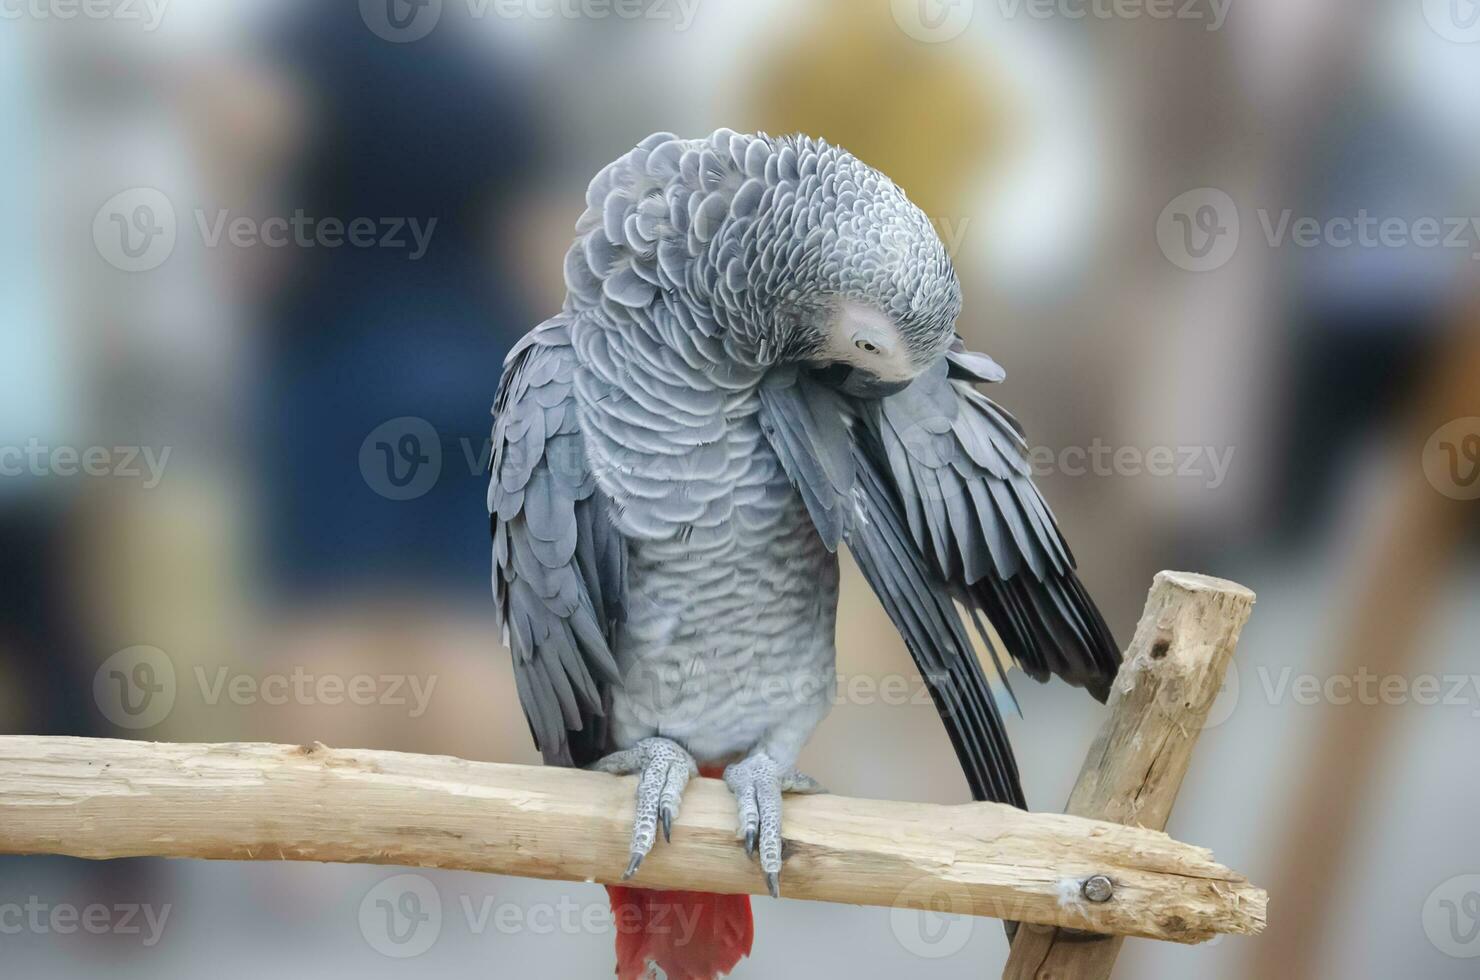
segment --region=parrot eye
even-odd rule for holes
[[[860,339],[855,342],[855,346],[859,349],[870,354],[877,354],[881,352],[876,344],[868,340]]]

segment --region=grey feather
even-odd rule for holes
[[[621,619],[625,556],[612,533],[607,499],[594,491],[578,434],[560,432],[564,418],[574,418],[573,355],[568,342],[568,318],[561,316],[539,328],[512,353],[496,402],[490,494],[497,618],[513,653],[516,685],[538,747],[549,762],[573,765],[572,736],[599,724],[603,711],[602,685],[614,682],[619,674],[610,647],[614,624]]]
[[[682,656],[688,642],[719,643],[739,663],[784,650],[830,651],[837,565],[828,553],[846,542],[925,675],[976,796],[1023,803],[1015,763],[971,637],[988,619],[1011,655],[1036,679],[1055,673],[1103,697],[1119,659],[1108,630],[1074,574],[1073,558],[1031,477],[1024,437],[1012,417],[971,387],[1005,377],[995,360],[968,350],[954,331],[962,296],[949,256],[925,215],[888,178],[825,141],[720,130],[701,140],[654,133],[594,177],[566,260],[566,309],[515,345],[498,394],[489,502],[499,621],[512,648],[517,687],[536,740],[548,761],[579,765],[614,747],[609,707],[626,696],[619,671],[643,656]],[[834,313],[847,303],[879,312],[897,332],[911,366],[892,380],[915,382],[881,401],[846,395],[810,375]],[[765,593],[766,614],[754,616],[750,599]],[[649,594],[657,580],[680,593]],[[987,643],[1000,668],[1007,654]]]

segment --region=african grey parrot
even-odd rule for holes
[[[1002,671],[1002,649],[1037,681],[1054,674],[1104,700],[1120,656],[1047,506],[1031,481],[1026,444],[1014,419],[973,387],[1005,377],[990,357],[967,351],[954,330],[962,299],[951,261],[927,218],[889,178],[823,140],[719,131],[703,140],[653,134],[595,176],[565,262],[566,304],[510,351],[496,400],[490,500],[496,609],[533,736],[547,763],[640,775],[628,879],[677,815],[685,783],[703,769],[721,774],[737,800],[739,835],[778,895],[782,793],[819,790],[794,762],[833,700],[839,545],[846,545],[902,636],[934,697],[975,798],[1026,805],[998,707],[973,645],[976,632]],[[752,944],[748,899],[669,893],[679,907],[706,900],[687,948],[669,935],[619,935],[619,976],[636,978],[654,962],[673,976],[706,977],[729,971]],[[616,887],[613,906],[650,908],[660,894]]]

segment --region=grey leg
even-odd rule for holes
[[[760,863],[770,894],[779,898],[779,876],[782,864],[781,799],[783,793],[819,793],[825,791],[816,781],[790,767],[781,766],[764,753],[758,753],[725,769],[724,780],[737,799],[738,836],[744,839],[747,854],[754,854],[758,844]]]
[[[630,879],[655,844],[657,827],[661,823],[665,840],[670,840],[672,822],[679,810],[683,791],[689,779],[698,773],[696,762],[683,747],[668,739],[653,737],[641,740],[632,747],[609,755],[592,766],[594,770],[620,775],[640,774],[636,797],[636,808],[629,863],[622,879]]]

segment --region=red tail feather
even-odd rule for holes
[[[711,980],[730,971],[752,950],[753,922],[748,895],[726,895],[679,891],[657,891],[617,886],[607,886],[616,927],[617,977],[621,980],[641,980],[650,961],[662,968],[669,980]]]
[[[680,891],[659,891],[619,886],[607,886],[617,932],[616,947],[618,980],[641,980],[650,962],[658,964],[669,980],[711,980],[730,971],[751,952],[754,932],[749,896]],[[701,767],[701,776],[720,779],[723,770],[717,767]]]

